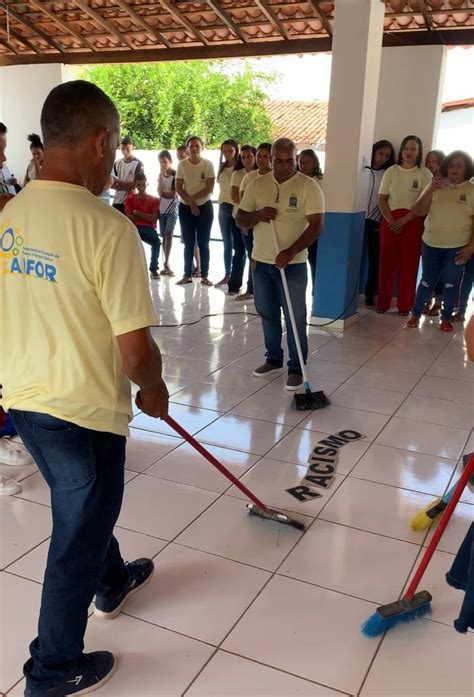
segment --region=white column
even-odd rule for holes
[[[312,322],[320,325],[331,319],[339,318],[338,323],[340,327],[357,312],[358,280],[362,250],[368,180],[368,173],[363,167],[369,163],[373,138],[383,32],[384,4],[378,0],[338,0],[335,6],[333,49],[325,166],[324,187],[326,206],[325,228],[319,244],[315,294]]]
[[[40,134],[40,114],[45,98],[52,88],[61,83],[71,79],[75,79],[76,69],[60,64],[8,66],[0,68],[0,121],[4,122],[8,129],[8,146],[6,152],[8,165],[11,171],[18,179],[22,183],[30,157],[27,135],[33,132]]]
[[[392,142],[397,151],[404,136],[413,134],[419,136],[423,143],[425,153],[432,149],[436,136],[441,111],[442,91],[447,49],[443,44],[433,46],[383,47],[375,126],[375,140],[386,139]]]

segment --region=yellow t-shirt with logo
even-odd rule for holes
[[[382,180],[379,191],[380,195],[388,196],[388,203],[390,210],[404,209],[411,210],[424,189],[431,182],[432,176],[431,172],[425,167],[414,167],[407,170],[399,165],[394,165],[385,171]]]
[[[231,179],[231,188],[236,187],[240,190],[242,182],[247,173],[244,167],[238,170],[234,170]],[[235,219],[239,206],[238,204],[234,204],[232,215]]]
[[[207,186],[207,179],[215,179],[215,174],[214,167],[211,161],[203,158],[197,164],[193,164],[189,159],[181,160],[177,166],[176,179],[182,179],[184,191],[191,196],[192,196]],[[195,200],[197,205],[202,205],[212,198],[210,192],[206,197]]]
[[[128,435],[128,423],[132,417],[130,383],[124,372],[116,336],[157,323],[150,292],[144,251],[136,229],[127,218],[80,186],[53,181],[34,180],[6,206],[0,216],[0,369],[4,408],[46,413],[93,430]]]
[[[242,198],[249,183],[254,179],[260,176],[261,176],[258,169],[246,173],[241,182],[240,187],[240,192],[241,198]]]
[[[219,193],[218,202],[219,204],[226,203],[233,204],[231,193],[231,180],[233,172],[233,167],[224,167],[221,171],[217,178],[217,181],[219,185]]]
[[[240,207],[243,211],[252,212],[259,210],[265,207],[272,207],[277,209],[276,226],[280,251],[286,249],[299,239],[308,226],[307,216],[315,214],[324,213],[324,197],[318,182],[298,172],[285,182],[278,183],[271,172],[253,179],[246,189]],[[254,260],[274,265],[276,256],[274,242],[269,223],[259,222],[254,228],[254,243],[252,256]],[[307,259],[307,249],[297,254],[290,263],[304,263]]]
[[[432,200],[425,224],[423,240],[428,246],[442,248],[455,248],[465,246],[470,242],[473,231],[474,201],[474,184],[467,181],[453,188],[436,189],[433,193]]]

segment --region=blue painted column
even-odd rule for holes
[[[370,173],[363,167],[369,165],[373,138],[380,68],[385,5],[379,0],[337,0],[335,8],[331,79],[324,178],[323,183],[326,205],[325,228],[319,243],[314,301],[311,322],[318,325],[336,319],[340,320],[335,326],[344,326],[354,320],[357,310],[360,267],[364,233],[364,225]]]

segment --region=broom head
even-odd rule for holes
[[[281,524],[288,525],[302,531],[306,529],[304,524],[286,514],[271,508],[262,509],[258,507],[253,503],[247,504],[247,508],[250,514],[265,519],[280,523]]]
[[[381,635],[396,625],[401,622],[409,622],[420,618],[431,612],[431,605],[432,595],[427,591],[420,591],[411,598],[405,597],[398,601],[379,607],[373,615],[362,625],[361,630],[364,635],[368,637],[375,637]]]
[[[295,394],[291,406],[294,409],[303,411],[320,409],[330,405],[330,401],[323,391],[313,392],[307,390],[303,393]]]
[[[411,522],[411,529],[415,532],[421,532],[427,530],[435,520],[441,516],[447,505],[447,504],[442,498],[438,498],[434,502],[430,504],[421,512],[415,516]]]

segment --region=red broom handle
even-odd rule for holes
[[[446,508],[442,516],[431,541],[411,582],[403,598],[411,599],[414,595],[438,544],[467,483],[474,471],[474,452],[470,456],[462,475]]]
[[[243,484],[228,470],[190,434],[168,414],[163,420],[183,438],[212,465],[231,482],[262,511],[267,512],[268,510],[267,506],[261,501]]]

